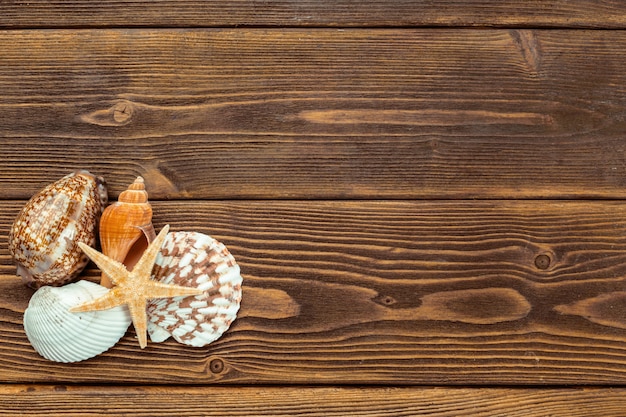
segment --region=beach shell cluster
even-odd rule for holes
[[[242,294],[242,279],[238,264],[225,246],[211,237],[202,233],[185,231],[168,232],[169,226],[164,227],[158,237],[152,223],[152,210],[143,180],[140,176],[120,195],[117,202],[107,206],[107,190],[104,180],[85,171],[77,171],[48,186],[31,198],[19,214],[10,231],[9,249],[24,283],[35,290],[24,315],[24,328],[30,343],[41,356],[56,362],[75,362],[88,359],[108,350],[122,338],[132,322],[137,332],[141,348],[145,347],[146,328],[152,342],[161,342],[171,337],[183,344],[198,347],[205,346],[219,338],[230,326],[238,312]],[[88,262],[90,257],[103,271],[100,284],[84,280],[75,281]],[[124,291],[136,291],[146,298],[145,306],[126,305],[127,300],[137,298],[136,294],[123,294]],[[123,284],[125,280],[143,276],[145,289]],[[102,253],[92,250],[99,238]]]

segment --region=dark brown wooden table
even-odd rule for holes
[[[626,416],[626,20],[626,5],[619,1],[462,1],[348,0],[97,2],[84,1],[0,2],[0,416],[250,416],[254,415],[345,416]],[[71,365],[47,362],[29,346],[21,320],[32,291],[22,286],[7,250],[7,230],[27,199],[45,185],[76,169],[87,169],[108,179],[111,201],[138,175],[144,176],[155,212],[155,226],[204,232],[224,242],[239,261],[245,281],[240,317],[220,340],[204,348],[189,348],[170,341],[140,350],[131,329],[117,346],[97,358]],[[81,278],[98,280],[98,272],[92,265]]]

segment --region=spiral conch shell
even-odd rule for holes
[[[113,346],[123,337],[131,322],[130,314],[126,307],[121,306],[106,310],[77,313],[70,313],[69,309],[77,305],[97,298],[107,293],[108,289],[92,282],[83,280],[61,287],[44,286],[33,294],[24,315],[24,329],[31,344],[39,354],[49,360],[68,363],[82,361],[95,356],[107,350]]]
[[[148,316],[148,331],[152,342],[161,342],[171,336],[180,343],[198,347],[207,345],[217,339],[225,332],[236,317],[240,304],[242,293],[242,280],[239,267],[234,258],[223,244],[205,234],[194,232],[171,232],[167,237],[156,260],[152,273],[153,279],[165,283],[198,288],[204,290],[202,294],[193,296],[156,299],[150,301],[147,308]]]
[[[139,176],[128,188],[120,194],[117,202],[112,204],[105,209],[100,222],[100,239],[103,253],[113,259],[124,264],[128,270],[131,270],[151,241],[155,239],[156,234],[152,224],[152,210],[145,187],[143,178]],[[111,288],[112,284],[109,278],[103,273],[100,285]]]
[[[88,259],[79,248],[77,243],[82,242],[90,246],[96,243],[96,226],[107,200],[107,193],[104,180],[91,174],[87,171],[81,170],[68,175],[46,187],[31,198],[20,212],[11,229],[9,236],[9,250],[17,264],[17,273],[22,276],[23,282],[34,289],[44,285],[62,285],[74,279],[86,266]]]

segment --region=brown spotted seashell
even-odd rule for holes
[[[148,317],[148,332],[153,342],[161,342],[171,336],[180,343],[198,347],[207,345],[217,339],[225,332],[236,317],[240,305],[242,293],[242,280],[240,269],[235,260],[224,245],[207,235],[195,232],[171,232],[167,237],[156,260],[152,273],[153,278],[164,283],[196,287],[204,290],[203,294],[193,296],[155,299],[150,301],[147,307]]]
[[[87,171],[82,170],[68,175],[46,187],[31,198],[20,212],[11,229],[9,236],[9,250],[17,266],[17,273],[22,276],[23,282],[32,288],[38,288],[43,285],[60,286],[72,280],[84,269],[89,260],[78,246],[78,241],[93,246],[96,241],[96,226],[107,200],[106,186],[103,179],[95,176]]]
[[[152,222],[152,210],[145,187],[143,178],[139,176],[127,189],[121,193],[117,201],[106,208],[103,213],[100,223],[100,239],[103,253],[113,259],[124,264],[130,272],[151,241],[157,237]],[[101,285],[110,288],[112,284],[108,276],[102,274]]]

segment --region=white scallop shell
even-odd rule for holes
[[[40,355],[47,359],[58,362],[76,362],[91,358],[107,350],[113,346],[123,337],[131,322],[131,318],[127,307],[121,306],[106,310],[75,313],[67,311],[72,307],[99,297],[107,293],[108,289],[92,282],[82,280],[62,287],[43,286],[34,293],[24,314],[24,326],[26,334],[31,344]]]
[[[223,244],[205,234],[194,232],[171,232],[167,237],[156,260],[152,273],[153,279],[169,284],[197,287],[204,290],[204,294],[193,296],[153,299],[147,305],[148,319],[148,332],[153,342],[161,342],[171,336],[180,343],[198,347],[207,345],[220,337],[235,319],[240,306],[242,291],[242,280],[239,267],[234,258]]]

